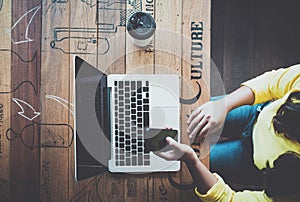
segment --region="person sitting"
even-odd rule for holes
[[[221,98],[211,100],[193,111],[187,122],[188,126],[187,133],[192,141],[208,136],[209,137],[220,133],[223,140],[211,145],[210,154],[210,171],[205,167],[189,145],[179,143],[169,137],[165,138],[168,146],[163,150],[155,153],[166,160],[174,160],[179,159],[186,163],[196,185],[195,194],[203,201],[300,201],[300,192],[298,186],[300,179],[300,65],[295,65],[287,68],[282,68],[268,72],[241,84],[240,88]],[[232,183],[255,185],[256,189],[235,191],[228,185]]]

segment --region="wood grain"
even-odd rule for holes
[[[190,98],[195,96],[198,92],[198,86],[196,82],[198,82],[201,88],[201,95],[199,100],[195,103],[191,105],[182,105],[181,111],[182,135],[182,142],[190,144],[189,140],[186,134],[187,126],[187,116],[195,109],[200,105],[208,101],[210,94],[210,51],[210,1],[204,0],[196,0],[191,2],[183,1],[183,20],[182,33],[183,37],[182,42],[182,77],[181,92],[183,98]],[[199,143],[194,146],[200,152],[199,158],[205,165],[209,166],[209,156],[207,152],[209,151],[209,141],[206,139]],[[192,189],[181,193],[181,200],[185,200],[187,198],[192,201],[196,199]],[[182,184],[190,184],[193,182],[185,167],[182,171]]]
[[[182,5],[182,1],[178,0],[157,0],[155,7],[155,18],[157,29],[155,34],[155,38],[154,42],[155,46],[154,52],[155,66],[154,70],[155,74],[175,74],[181,77],[181,41]],[[168,176],[172,177],[173,181],[180,182],[180,172],[175,172],[171,173],[164,173],[154,174],[153,201],[176,201],[180,196],[180,191],[172,186],[169,181]]]
[[[15,137],[19,135],[19,138],[12,138],[11,144],[10,163],[10,199],[13,201],[35,201],[39,200],[39,173],[40,170],[39,165],[40,150],[34,146],[39,146],[39,133],[32,120],[39,122],[40,117],[35,118],[33,111],[40,112],[39,86],[40,76],[40,67],[41,63],[40,59],[41,29],[41,16],[40,1],[35,1],[12,1],[11,7],[13,12],[12,17],[10,33],[11,37],[11,48],[12,52],[11,59],[11,87],[14,91],[12,97],[20,100],[30,105],[35,110],[27,109],[24,104],[20,106],[16,103],[11,104],[10,128],[8,132],[10,137]],[[17,113],[22,111],[24,107],[24,114]]]
[[[68,29],[70,25],[70,7],[69,3],[62,3],[50,1],[43,1],[42,8],[43,8],[42,25],[43,29],[42,36],[42,61],[41,86],[42,116],[41,123],[45,124],[40,126],[41,140],[41,149],[40,172],[40,194],[41,200],[48,201],[69,201],[69,163],[71,159],[68,151],[72,149],[71,145],[73,136],[71,129],[67,125],[72,124],[73,117],[71,115],[69,110],[73,110],[71,106],[73,102],[70,95],[70,82],[72,82],[70,75],[71,67],[69,54],[63,53],[69,51],[70,42],[68,36],[69,36]],[[66,27],[68,31],[61,30]],[[65,126],[57,125],[59,124],[66,124]],[[66,100],[65,104],[62,100]]]
[[[1,80],[0,78],[0,162],[1,160],[0,169],[0,193],[0,201],[9,201],[9,184],[10,180],[9,178],[10,174],[9,170],[10,152],[10,143],[6,137],[6,131],[10,124],[10,113],[11,95],[3,92],[7,92],[11,90],[11,51],[11,40],[8,34],[4,34],[11,26],[11,1],[6,1],[2,6],[0,13],[0,21],[2,22],[0,26],[0,33],[4,33],[0,35],[0,41],[2,42],[0,46],[0,63],[4,65],[0,69]]]

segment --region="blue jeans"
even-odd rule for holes
[[[228,113],[225,121],[223,130],[221,136],[227,139],[219,142],[210,146],[210,169],[212,172],[216,172],[223,177],[226,182],[230,184],[257,185],[261,186],[263,183],[263,176],[262,172],[258,170],[254,164],[253,157],[253,149],[252,136],[253,126],[260,111],[267,103],[250,106],[248,105],[236,108]],[[219,99],[217,98],[212,98],[212,100]]]

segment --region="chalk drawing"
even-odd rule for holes
[[[60,104],[65,108],[70,111],[71,114],[74,115],[74,109],[74,104],[73,104],[62,98],[54,95],[46,95],[46,98],[52,99],[56,101]],[[73,108],[73,109],[70,109],[69,106],[72,108]]]
[[[31,9],[22,15],[14,24],[11,29],[8,29],[6,30],[8,34],[11,39],[12,43],[16,45],[19,44],[26,43],[34,41],[33,39],[29,38],[29,30],[30,26],[33,21],[33,20],[37,13],[41,8],[41,6],[40,5]],[[11,37],[11,33],[22,20],[23,19],[27,20],[26,19],[28,15],[30,15],[31,13],[32,15],[27,24],[25,32],[25,39],[23,40],[15,40]]]
[[[20,140],[26,147],[30,149],[43,148],[68,148],[72,145],[74,133],[73,129],[70,125],[61,123],[63,124],[56,123],[54,124],[33,122],[25,126],[20,132],[16,132],[14,129],[10,128],[6,131],[6,138],[10,141],[15,141]]]
[[[41,114],[40,112],[36,112],[36,110],[28,103],[20,99],[14,98],[11,99],[19,106],[21,110],[18,114],[28,120],[31,121],[37,117]],[[30,116],[29,114],[27,115],[23,113],[25,113],[24,108],[28,108],[30,112]]]
[[[29,59],[25,59],[21,57],[18,53],[13,50],[9,49],[0,49],[0,51],[9,52],[10,52],[17,56],[21,62],[28,63],[34,62],[34,65],[21,65],[22,67],[26,67],[31,66],[29,67],[34,67],[35,69],[31,71],[35,72],[34,81],[26,80],[22,81],[18,84],[11,90],[7,91],[0,91],[0,94],[8,94],[13,93],[19,89],[22,86],[26,84],[28,84],[33,90],[36,95],[38,94],[37,85],[38,87],[38,62],[36,61],[37,59],[37,51],[35,51],[34,55]]]

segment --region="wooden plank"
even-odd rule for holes
[[[0,38],[1,42],[0,51],[0,58],[1,64],[5,64],[0,69],[0,76],[1,74],[0,83],[0,162],[1,160],[0,169],[0,201],[9,201],[9,185],[10,181],[9,178],[10,174],[9,170],[10,150],[10,143],[6,137],[6,131],[10,125],[10,113],[11,93],[4,93],[11,90],[11,44],[11,40],[8,34],[6,34],[6,30],[11,28],[11,1],[1,1],[0,6],[0,21],[2,22],[0,26]]]
[[[188,105],[182,105],[181,111],[182,115],[181,117],[182,129],[182,142],[190,145],[190,143],[186,134],[187,127],[186,123],[188,115],[201,104],[205,103],[209,100],[210,92],[210,25],[211,1],[205,0],[194,0],[188,2],[184,0],[182,11],[183,20],[182,35],[182,57],[182,87],[181,92],[183,98],[190,98],[195,96],[199,91],[197,81],[201,89],[201,95],[196,103]],[[206,139],[198,145],[193,146],[199,150],[201,155],[199,157],[203,163],[207,166],[209,165],[209,141]],[[181,200],[188,200],[190,201],[197,200],[193,193],[193,189],[186,191],[182,191],[181,196]],[[182,184],[191,184],[192,180],[184,164],[183,166],[182,171]]]
[[[226,3],[226,1],[220,0],[212,0],[211,3],[211,39],[212,37],[211,44],[211,71],[210,78],[211,82],[210,93],[212,97],[224,94],[224,90],[223,87],[224,85],[221,79],[221,76],[223,76],[223,59],[224,37],[224,19],[225,11],[224,7]]]
[[[181,43],[182,5],[182,1],[178,0],[157,0],[155,8],[155,17],[157,29],[155,35],[155,74],[176,74],[181,77],[181,51]],[[176,172],[172,173],[162,173],[154,174],[153,201],[177,201],[180,197],[180,191],[171,185],[168,178],[170,177],[176,182],[180,182],[180,172]]]
[[[125,46],[125,28],[127,12],[126,10],[128,1],[113,1],[109,2],[102,2],[98,4],[97,27],[98,25],[98,38],[102,39],[102,43],[109,43],[109,47],[106,52],[102,50],[103,46],[98,46],[97,63],[97,67],[102,71],[108,74],[124,74],[125,72],[126,51]],[[109,172],[99,177],[98,184],[98,194],[99,200],[104,201],[123,201],[126,196],[125,187],[125,180],[127,176],[122,174],[110,173]],[[132,1],[133,5],[128,5],[132,9],[136,6],[134,1]],[[102,163],[108,165],[105,163],[109,162]]]
[[[127,32],[126,37],[126,74],[131,74],[135,73],[148,74],[154,73],[154,55],[153,50],[155,45],[153,40],[146,48],[141,48],[135,45],[130,35]],[[146,175],[127,175],[124,181],[125,185],[125,190],[124,201],[153,201],[153,189],[152,174]],[[135,0],[133,5],[127,4],[126,7],[128,19],[134,12],[142,11],[151,14],[155,19],[155,10],[156,0]]]
[[[254,64],[254,76],[261,74],[272,69],[289,66],[300,62],[298,51],[297,50],[299,46],[300,42],[299,36],[300,30],[298,26],[295,26],[300,16],[297,10],[299,2],[294,0],[289,2],[289,4],[283,4],[277,0],[275,1],[267,1],[261,2],[255,1],[256,5],[255,12],[256,13],[254,23],[255,35]],[[284,14],[278,15],[279,12]],[[270,7],[270,3],[273,5]]]
[[[236,0],[231,0],[226,2],[225,8],[224,29],[224,68],[223,75],[225,87],[228,93],[235,89],[244,81],[252,77],[253,73],[253,65],[254,43],[254,32],[253,28],[254,10],[254,1],[243,2]]]
[[[15,201],[39,201],[39,193],[39,157],[40,152],[39,147],[39,131],[34,122],[39,122],[40,102],[39,96],[40,66],[41,12],[41,5],[39,0],[33,1],[12,1],[12,23],[9,31],[11,38],[11,47],[12,51],[11,60],[11,85],[12,93],[11,114],[10,118],[11,122],[10,128],[8,129],[7,134],[10,138],[11,142],[10,165],[10,200]],[[24,113],[18,113],[24,111]]]
[[[126,36],[126,74],[139,73],[149,74],[150,73],[154,73],[154,55],[153,50],[154,52],[155,45],[153,39],[152,42],[146,47],[142,48],[135,45],[131,36],[127,33]],[[154,19],[155,17],[155,7],[157,0],[139,0],[141,1],[136,0],[135,3],[137,5],[139,4],[139,6],[134,6],[133,5],[134,11],[130,11],[132,10],[132,5],[127,5],[128,15],[128,17],[135,12],[140,11],[142,11],[150,14]]]
[[[72,111],[72,101],[70,97],[70,63],[69,55],[70,45],[68,28],[70,23],[70,7],[68,1],[42,1],[42,6],[43,14],[42,19],[43,23],[42,42],[42,67],[41,82],[42,118],[39,124],[41,135],[40,181],[40,197],[42,201],[69,201],[69,150],[71,150],[71,144],[73,140],[72,125],[72,117],[70,111]],[[68,29],[62,29],[66,27]]]

